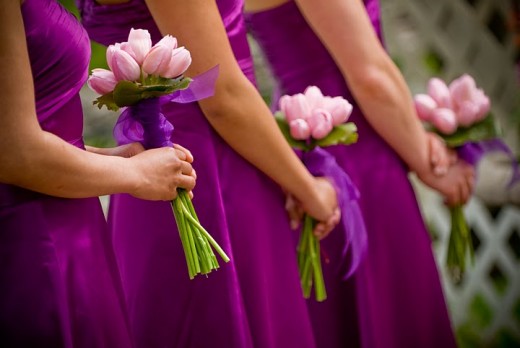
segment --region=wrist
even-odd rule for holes
[[[133,194],[138,191],[142,185],[142,176],[140,175],[140,171],[136,163],[132,158],[116,157],[112,157],[111,160],[113,160],[118,169],[117,171],[118,173],[115,185],[116,193],[126,193]]]
[[[290,191],[297,199],[299,201],[305,204],[306,202],[313,201],[317,200],[319,197],[319,193],[315,182],[315,178],[309,173],[302,178],[301,182],[295,189]]]

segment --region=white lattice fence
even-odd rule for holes
[[[492,342],[498,331],[506,330],[515,337],[520,345],[520,325],[518,314],[520,303],[520,209],[512,206],[506,206],[501,208],[495,219],[486,206],[476,198],[470,201],[465,210],[468,222],[471,226],[476,244],[475,263],[468,270],[460,283],[454,282],[444,267],[450,226],[449,213],[443,206],[438,196],[431,203],[423,206],[423,212],[430,227],[436,236],[435,251],[439,267],[441,271],[447,300],[449,304],[453,322],[456,327],[469,323],[478,327],[473,328],[481,342]],[[471,308],[476,305],[485,313],[480,315],[488,316],[489,322],[479,324],[474,322]]]

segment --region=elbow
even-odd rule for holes
[[[206,117],[210,121],[217,121],[223,118],[229,118],[236,110],[242,108],[240,103],[251,98],[251,92],[256,94],[256,89],[245,76],[241,74],[237,74],[235,77],[229,76],[223,78],[219,78],[215,87],[215,92],[212,97],[202,100],[199,103]]]
[[[373,67],[368,67],[364,69],[359,69],[355,72],[352,75],[349,79],[349,85],[351,86],[354,93],[358,99],[363,100],[367,99],[372,100],[377,99],[375,100],[385,99],[385,95],[392,89],[392,78],[389,70],[378,66]]]

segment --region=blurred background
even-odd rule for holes
[[[424,92],[429,77],[436,76],[448,81],[464,73],[470,73],[491,99],[493,112],[497,117],[505,140],[518,158],[520,149],[520,0],[381,0],[386,45],[392,57],[403,73],[413,94]],[[431,234],[448,304],[460,347],[520,347],[520,183],[507,190],[507,185],[511,176],[511,162],[504,155],[489,155],[478,168],[478,182],[475,195],[464,211],[470,224],[475,250],[475,261],[459,281],[451,278],[444,267],[450,223],[449,214],[438,195],[422,186],[412,175],[412,180]],[[85,137],[88,144],[103,147],[113,145],[111,131],[118,114],[98,109],[91,104],[96,96],[87,88],[83,88],[82,95],[85,117]],[[251,44],[257,66],[259,86],[264,99],[269,102],[273,81],[253,40]],[[105,67],[105,48],[93,42],[91,67]],[[72,0],[60,1],[77,15]],[[106,204],[106,197],[101,200]]]

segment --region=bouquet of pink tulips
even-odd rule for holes
[[[354,143],[358,140],[357,128],[353,122],[346,123],[353,109],[352,105],[342,97],[333,97],[324,96],[318,87],[309,86],[304,93],[291,96],[285,95],[279,101],[280,111],[274,114],[282,133],[292,147],[303,151],[302,160],[306,166],[313,175],[325,176],[332,180],[337,190],[344,225],[345,239],[346,237],[344,254],[349,246],[352,255],[349,276],[358,265],[366,245],[366,232],[357,201],[359,194],[349,177],[336,162],[332,156],[321,148],[341,144],[346,145]],[[319,241],[313,233],[315,221],[307,214],[304,218],[303,228],[297,248],[299,273],[304,296],[309,299],[313,283],[315,290],[315,297],[318,302],[326,299],[326,290],[323,278],[321,262]]]
[[[417,94],[414,99],[418,116],[422,120],[445,140],[447,146],[456,150],[459,157],[470,164],[475,165],[487,151],[501,151],[507,153],[515,162],[512,154],[508,147],[497,138],[498,134],[493,118],[490,112],[490,100],[483,90],[477,87],[475,81],[471,76],[464,74],[447,85],[442,79],[434,78],[430,79],[428,85],[428,94]],[[468,252],[473,261],[473,246],[470,231],[464,216],[463,207],[459,206],[450,207],[451,221],[451,227],[447,255],[447,265],[455,277],[459,277],[465,271]],[[518,174],[516,166],[512,182],[517,180]]]
[[[193,79],[182,76],[191,63],[191,54],[183,47],[177,47],[177,40],[168,34],[153,46],[148,31],[132,29],[129,34],[128,41],[108,46],[106,56],[109,69],[94,69],[88,81],[90,88],[101,95],[94,103],[100,108],[104,106],[111,110],[117,111],[121,107],[125,107],[114,129],[114,135],[119,144],[123,144],[138,141],[146,148],[173,146],[171,139],[173,126],[163,115],[160,108],[162,104],[173,101],[182,103],[191,102],[211,96],[218,69],[213,69]],[[185,254],[190,280],[198,274],[207,274],[220,266],[211,246],[215,249],[226,263],[229,258],[207,231],[201,226],[187,192],[179,188],[177,197],[171,203]]]

